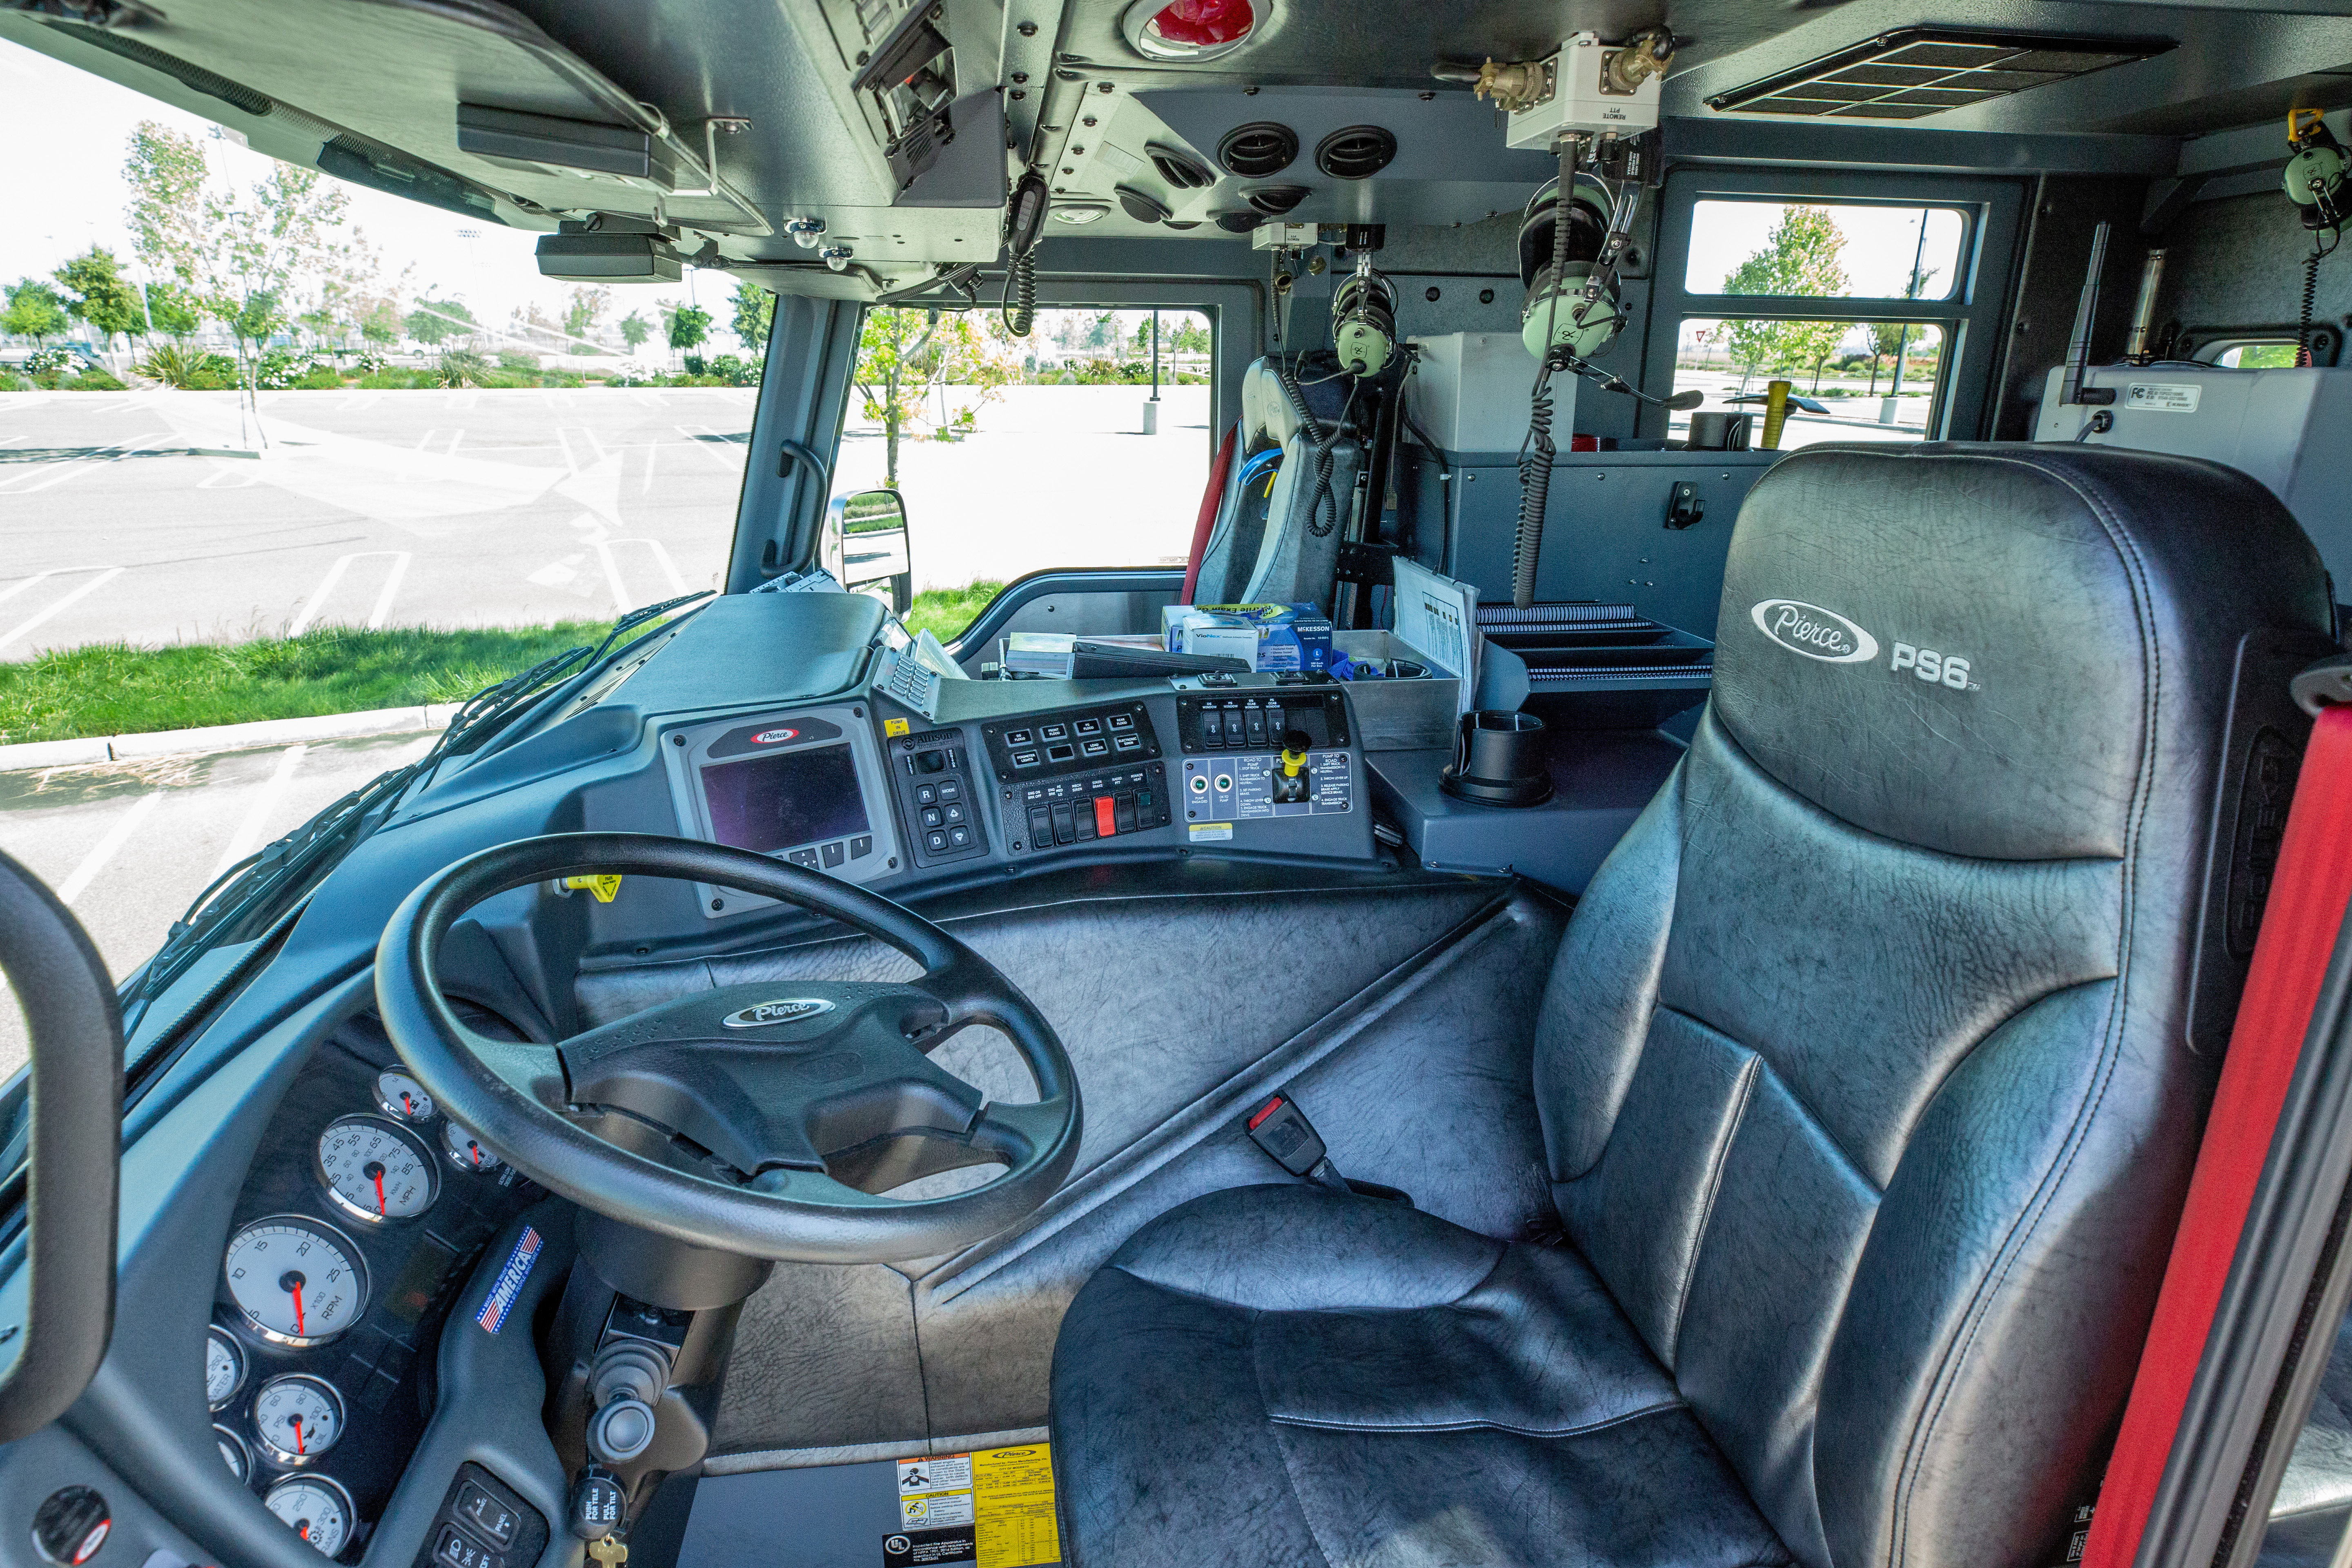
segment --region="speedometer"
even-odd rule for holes
[[[439,1177],[430,1152],[415,1135],[383,1119],[366,1114],[341,1118],[326,1127],[316,1145],[317,1173],[335,1205],[357,1219],[373,1225],[415,1217],[430,1207],[437,1194]]]
[[[301,1348],[324,1343],[351,1327],[364,1312],[368,1296],[367,1277],[356,1246],[333,1227],[303,1216],[277,1215],[252,1222],[231,1238],[224,1266],[231,1298],[255,1330],[275,1342]]]
[[[332,1560],[351,1539],[357,1512],[347,1491],[331,1479],[318,1475],[299,1475],[287,1478],[270,1488],[264,1500],[268,1510],[319,1552]]]

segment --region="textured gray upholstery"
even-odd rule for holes
[[[2187,1048],[2197,925],[2239,639],[2262,627],[2323,632],[2332,613],[2315,551],[2266,491],[2230,469],[2105,449],[1932,447],[1808,449],[1773,468],[1743,508],[1724,581],[1714,695],[1686,759],[1599,874],[1567,929],[1539,1017],[1533,1065],[1563,1244],[1507,1246],[1390,1205],[1295,1189],[1211,1194],[1143,1229],[1073,1302],[1055,1362],[1054,1421],[1073,1563],[1807,1564],[1813,1568],[2022,1568],[2051,1549],[2127,1392],[2218,1063]]]

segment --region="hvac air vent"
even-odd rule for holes
[[[1259,213],[1267,216],[1278,216],[1292,211],[1310,194],[1307,187],[1289,185],[1259,187],[1245,194],[1245,200]]]
[[[1218,176],[1190,154],[1162,143],[1153,142],[1146,145],[1146,155],[1164,181],[1173,188],[1183,190],[1202,189],[1214,184]]]
[[[1708,98],[1709,108],[1784,115],[1889,120],[1921,118],[2146,58],[2175,47],[2174,40],[2159,38],[2095,38],[1926,27],[1895,31],[1780,75]]]
[[[1164,222],[1171,215],[1171,209],[1150,195],[1132,187],[1121,186],[1115,189],[1114,195],[1127,215],[1137,221],[1154,224]]]
[[[1343,180],[1361,180],[1378,173],[1393,160],[1398,148],[1394,136],[1383,128],[1369,124],[1343,128],[1329,134],[1318,144],[1315,156],[1316,164],[1326,175]]]
[[[1255,212],[1244,211],[1216,214],[1213,220],[1220,228],[1231,233],[1244,234],[1253,230],[1265,220]]]
[[[1245,179],[1265,179],[1287,167],[1298,154],[1299,143],[1297,134],[1286,125],[1269,121],[1244,124],[1223,136],[1217,149],[1218,162],[1230,173]]]

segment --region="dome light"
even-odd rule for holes
[[[1258,7],[1268,0],[1137,0],[1123,15],[1121,27],[1128,43],[1140,55],[1155,60],[1196,62],[1213,58],[1237,48],[1253,36],[1258,22]]]

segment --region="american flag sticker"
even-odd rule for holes
[[[477,1317],[477,1324],[490,1334],[499,1333],[518,1296],[530,1277],[542,1246],[542,1237],[532,1227],[527,1226],[517,1240]]]

